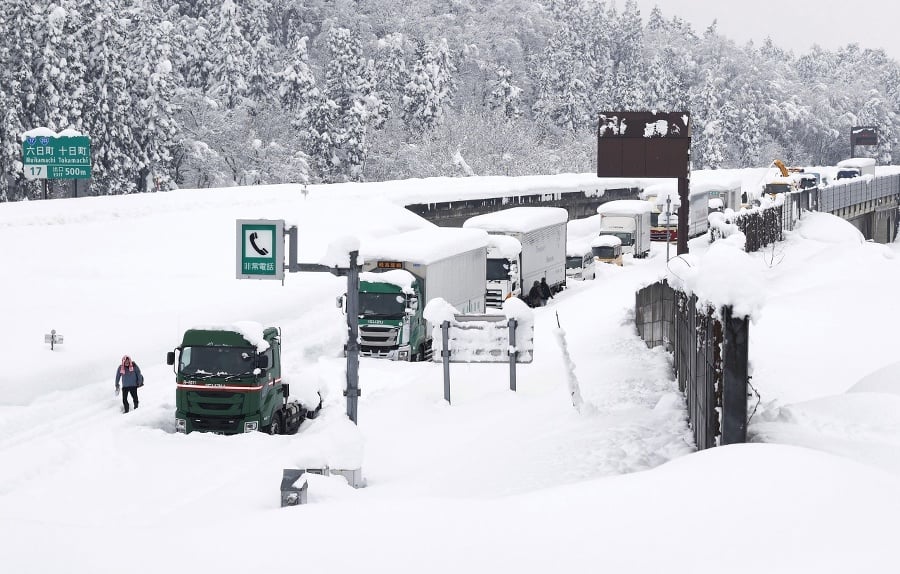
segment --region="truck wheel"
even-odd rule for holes
[[[272,435],[276,435],[281,434],[281,418],[279,412],[275,412],[273,415],[272,420],[269,426],[264,429],[268,434]]]
[[[424,343],[418,347],[418,349],[413,358],[413,361],[417,362],[421,362],[425,361],[425,354]]]

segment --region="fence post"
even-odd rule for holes
[[[732,315],[732,308],[728,306],[723,308],[723,317],[722,321],[724,329],[723,360],[723,424],[721,445],[733,444],[746,442],[747,428],[748,336],[749,324],[746,317],[736,319]]]

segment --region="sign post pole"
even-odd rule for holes
[[[509,345],[512,349],[516,349],[509,352],[510,380],[510,390],[516,392],[516,362],[517,355],[516,338],[516,332],[517,322],[515,318],[510,318],[508,322]]]
[[[349,255],[349,268],[347,272],[347,322],[348,328],[346,378],[347,413],[353,424],[358,424],[358,401],[360,394],[358,382],[359,354],[358,329],[359,311],[359,267],[357,263],[358,251],[351,251]]]
[[[358,381],[359,347],[357,338],[359,309],[359,275],[358,250],[349,252],[349,267],[331,267],[319,264],[302,264],[298,262],[298,231],[295,225],[285,230],[283,220],[236,220],[236,262],[238,279],[275,279],[283,281],[285,266],[289,272],[329,272],[337,276],[347,276],[347,314],[348,336],[346,351],[346,386],[343,394],[347,397],[347,415],[355,425],[358,421],[358,399],[361,394]],[[288,238],[287,266],[285,265],[284,240],[286,234]]]
[[[441,326],[442,332],[442,352],[444,383],[444,397],[448,404],[451,404],[450,393],[450,378],[449,365],[450,361],[449,338],[449,329],[450,325],[449,321],[444,321]]]

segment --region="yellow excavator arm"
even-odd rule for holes
[[[776,158],[772,163],[780,170],[782,177],[789,177],[789,173],[788,169],[782,161]]]

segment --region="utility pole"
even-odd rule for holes
[[[671,195],[667,195],[666,202],[666,227],[667,225],[666,234],[666,241],[667,253],[666,255],[667,263],[670,259],[670,248],[671,236],[670,232],[671,222]]]

